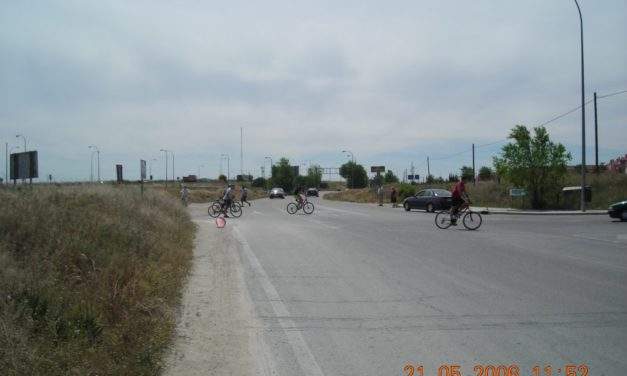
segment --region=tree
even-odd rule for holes
[[[253,187],[264,188],[266,185],[266,179],[262,177],[258,177],[252,181],[252,185]]]
[[[363,188],[367,186],[368,181],[368,177],[366,171],[363,166],[356,163],[351,160],[340,167],[340,175],[347,180],[347,186],[350,188]]]
[[[486,166],[482,166],[484,167],[481,167],[478,174],[479,180],[484,181],[491,180],[493,176],[493,172],[492,169]]]
[[[435,181],[435,177],[431,174],[429,174],[426,178],[425,182],[428,184],[433,184]]]
[[[225,183],[227,182],[227,178],[224,174],[220,174],[222,175],[219,175],[218,180],[223,182]]]
[[[320,185],[322,178],[322,168],[317,165],[313,165],[308,168],[307,174],[307,178],[309,187],[314,187],[318,188]]]
[[[571,157],[562,144],[552,142],[545,127],[533,128],[534,133],[533,137],[528,129],[522,125],[517,125],[512,130],[508,138],[514,141],[503,146],[500,157],[494,157],[494,165],[499,176],[518,187],[525,187],[530,195],[532,207],[537,209],[545,207],[547,203],[547,197],[557,197],[567,171],[566,166]]]
[[[473,181],[474,179],[474,171],[472,167],[467,166],[463,166],[460,171],[461,171],[461,177],[466,181]]]
[[[398,183],[399,181],[398,177],[394,174],[392,170],[388,170],[385,174],[384,178],[384,182],[388,184],[393,183]]]
[[[459,176],[455,174],[451,173],[449,173],[448,178],[448,182],[455,182],[459,181]]]
[[[294,187],[294,173],[292,168],[287,158],[281,158],[280,161],[272,166],[272,175],[271,182],[274,187],[279,187],[283,188],[287,192],[291,192]]]

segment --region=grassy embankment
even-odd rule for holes
[[[195,228],[187,213],[177,201],[162,193],[147,191],[142,199],[138,187],[38,187],[15,190],[0,190],[0,375],[154,375],[162,369],[161,356],[172,338],[175,321],[175,308],[179,302],[182,285],[190,267]]]
[[[603,173],[598,175],[590,173],[586,182],[592,187],[592,202],[588,205],[592,209],[607,209],[610,204],[627,199],[627,174]],[[493,181],[478,182],[474,187],[471,182],[466,185],[474,206],[497,207],[530,208],[529,199],[522,200],[518,198],[513,199],[509,197],[509,184],[499,184]],[[376,203],[377,199],[374,191],[367,189],[355,189],[325,194],[325,199],[363,203]],[[401,189],[399,203],[411,192],[429,188],[436,188],[451,189],[452,183],[436,184],[423,184],[413,186],[406,184],[390,184],[385,186],[386,194],[385,202],[389,202],[389,193],[393,185]],[[565,186],[574,186],[579,185],[579,175],[572,174],[567,176]]]

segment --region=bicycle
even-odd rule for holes
[[[286,209],[289,214],[295,214],[298,210],[302,209],[305,214],[312,214],[314,211],[314,205],[310,202],[308,201],[306,197],[305,197],[301,200],[303,201],[298,201],[292,202],[288,204]]]
[[[460,207],[456,216],[456,219],[461,218],[465,228],[469,230],[476,230],[482,225],[482,217],[480,213],[472,211],[470,208],[471,201],[466,200]],[[451,209],[438,212],[435,218],[435,223],[438,228],[443,229],[449,228],[453,223],[452,207]]]
[[[221,214],[226,214],[227,209],[232,217],[237,218],[241,216],[243,212],[242,207],[238,202],[232,201],[230,206],[226,209],[226,203],[223,199],[219,199],[212,202],[209,206],[208,211],[208,215],[213,218],[217,218]]]

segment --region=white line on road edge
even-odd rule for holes
[[[311,352],[300,331],[293,330],[296,326],[293,320],[289,319],[290,314],[277,291],[270,281],[269,277],[253,252],[244,236],[240,233],[238,228],[234,225],[233,232],[236,238],[242,245],[243,252],[257,277],[267,297],[271,304],[281,326],[292,348],[301,369],[305,375],[318,376],[324,376],[322,371]]]

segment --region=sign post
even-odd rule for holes
[[[384,194],[382,185],[381,174],[383,172],[385,172],[385,166],[371,166],[371,173],[376,173],[377,178],[376,178],[379,185],[377,189],[378,196],[379,206],[383,206],[383,198]]]
[[[141,193],[143,197],[144,191],[144,181],[146,178],[146,161],[142,159],[140,159],[140,179]]]

